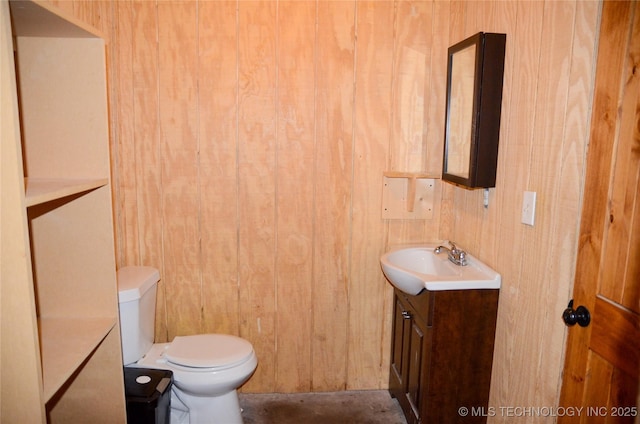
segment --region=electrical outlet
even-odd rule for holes
[[[522,213],[522,217],[521,219],[522,223],[532,226],[534,225],[535,216],[536,200],[536,192],[525,191],[523,196]]]

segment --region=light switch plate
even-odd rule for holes
[[[524,224],[532,226],[534,225],[535,218],[536,198],[536,192],[525,191],[523,197],[522,212],[522,216],[521,220]]]

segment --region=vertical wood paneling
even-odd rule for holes
[[[136,256],[128,259],[125,263],[158,267],[161,273],[161,280],[157,291],[156,326],[157,342],[169,341],[167,326],[166,293],[167,280],[164,273],[163,229],[163,203],[162,171],[163,161],[160,138],[159,98],[158,93],[159,81],[158,36],[158,16],[155,2],[141,0],[132,3],[132,21],[123,21],[123,26],[130,22],[133,29],[131,49],[133,91],[132,95],[133,107],[133,140],[121,144],[133,144],[135,151],[126,160],[135,162],[135,175],[122,176],[122,180],[134,182],[136,187],[135,214],[135,229],[138,233],[136,240],[131,241]]]
[[[596,25],[599,14],[600,5],[594,2],[576,2],[573,8],[573,30],[558,47],[565,45],[569,57],[566,69],[569,74],[566,89],[566,94],[562,93],[565,103],[558,113],[564,116],[563,126],[557,126],[554,138],[563,141],[554,148],[562,155],[555,175],[540,175],[543,180],[550,179],[553,183],[553,193],[550,198],[553,205],[552,218],[548,226],[544,226],[546,235],[542,245],[550,246],[544,278],[546,297],[556,310],[563,310],[575,276],[576,249],[579,236],[579,223],[575,218],[580,215],[584,178],[584,170],[589,134],[590,102],[593,96],[594,75],[593,71],[596,58]],[[539,376],[548,386],[536,394],[536,398],[557,402],[554,380],[556,376],[555,367],[561,369],[565,347],[554,346],[543,359],[548,366]],[[566,330],[552,315],[545,316],[547,330],[544,334],[558,340],[562,339]],[[562,27],[563,19],[568,18],[566,10],[559,9],[552,24]],[[558,78],[550,69],[548,73],[548,79]]]
[[[463,190],[456,190],[458,202],[456,206],[459,222],[463,222],[465,227],[476,228],[483,228],[482,222],[486,217],[487,210],[482,210],[483,194],[483,190],[475,190],[471,191]],[[465,16],[464,37],[467,37],[478,32],[483,31],[488,32],[492,13],[494,7],[494,3],[488,2],[468,2],[464,4],[466,9]],[[478,231],[468,234],[464,245],[469,251],[480,252],[481,239],[482,233]],[[475,211],[483,211],[479,214]],[[454,239],[459,242],[458,238]],[[463,217],[463,221],[459,219]]]
[[[501,256],[499,240],[503,220],[511,218],[504,206],[505,196],[499,194],[498,188],[489,190],[489,207],[483,210],[483,221],[476,239],[477,245],[472,248],[488,262],[496,264]],[[490,3],[491,11],[487,20],[485,30],[507,34],[507,41],[509,45],[505,53],[505,69],[513,69],[516,51],[511,44],[514,40],[512,36],[515,32],[517,11],[518,7],[516,2],[504,2],[497,0]],[[500,132],[503,136],[499,142],[503,145],[509,144],[509,139],[506,135],[510,133],[509,120],[511,109],[512,75],[505,75],[503,82],[503,94],[501,128]],[[497,175],[506,175],[503,169],[507,162],[499,160],[497,168]],[[499,148],[502,152],[505,146]]]
[[[543,13],[541,46],[555,45],[553,50],[541,49],[537,78],[547,83],[538,86],[536,95],[533,136],[531,140],[531,161],[526,189],[537,192],[536,223],[539,228],[548,228],[552,231],[525,231],[523,242],[525,246],[551,246],[553,240],[560,243],[566,238],[576,241],[578,226],[577,221],[573,226],[560,229],[556,227],[559,215],[566,212],[559,209],[559,181],[566,179],[578,182],[580,175],[573,175],[562,170],[566,161],[565,148],[569,150],[577,141],[563,138],[567,108],[575,16],[575,2],[546,2]],[[546,314],[527,326],[528,337],[522,340],[521,347],[535,353],[539,363],[545,363],[548,367],[522,368],[522,374],[540,382],[533,391],[529,389],[523,399],[544,404],[552,404],[557,401],[556,389],[558,382],[551,378],[543,378],[546,373],[555,374],[562,368],[563,344],[544,347],[537,341],[545,337],[561,340],[566,327],[554,314]],[[561,311],[566,305],[565,291],[557,294],[558,288],[567,287],[566,283],[559,286],[558,281],[570,281],[571,273],[562,275],[563,267],[552,266],[558,257],[566,255],[559,249],[533,249],[527,253],[527,260],[523,262],[522,274],[530,276],[530,283],[521,287],[522,299],[547,299],[547,304],[556,305],[550,310]]]
[[[517,217],[510,208],[516,207],[517,201],[512,198],[516,192],[514,187],[507,189],[509,182],[502,178],[514,169],[511,163],[518,159],[508,159],[512,157],[508,152],[512,143],[512,128],[518,124],[511,116],[517,109],[512,106],[514,101],[518,101],[514,87],[515,72],[506,71],[503,83],[503,93],[500,146],[496,189],[490,189],[489,206],[485,209],[477,204],[470,213],[482,214],[482,224],[474,230],[477,236],[470,242],[475,244],[467,248],[478,250],[478,255],[501,272],[505,289],[501,290],[500,299],[502,304],[500,312],[502,317],[498,324],[498,331],[502,331],[502,337],[496,337],[496,343],[492,373],[492,386],[490,396],[490,405],[501,405],[509,399],[511,383],[509,371],[499,364],[512,360],[509,356],[515,346],[510,328],[514,325],[513,320],[517,319],[515,315],[518,305],[504,307],[505,300],[517,293],[517,288],[510,288],[512,284],[517,284],[517,280],[513,280],[505,267],[508,261],[514,260],[513,256],[504,253],[501,245],[508,237],[508,231],[515,231]],[[518,3],[496,1],[487,6],[492,7],[491,17],[483,28],[487,31],[501,32],[507,34],[507,46],[505,54],[505,70],[513,70],[520,59],[517,32]],[[516,249],[515,237],[511,233],[512,239],[507,250]],[[470,243],[465,240],[460,243]]]
[[[168,340],[172,340],[175,335],[200,333],[201,329],[200,315],[201,311],[200,226],[199,171],[197,113],[198,102],[197,79],[197,4],[193,2],[159,2],[157,6],[159,55],[158,59],[159,83],[159,116],[163,190],[162,203],[164,254],[163,279],[166,285],[167,309],[167,324]]]
[[[275,384],[276,364],[276,297],[275,274],[276,220],[275,214],[276,180],[276,87],[274,83],[276,75],[276,35],[277,3],[268,0],[239,2],[239,26],[242,30],[239,35],[238,53],[239,85],[239,115],[238,132],[239,154],[238,162],[239,250],[240,317],[241,321],[240,334],[253,342],[260,364],[256,372],[247,385],[249,391],[253,386],[264,391],[273,391]]]
[[[431,2],[408,0],[400,0],[396,2],[394,51],[393,62],[392,134],[389,147],[390,157],[387,169],[392,170],[416,172],[424,171],[425,163],[425,124],[424,119],[425,97],[425,86],[430,87],[430,75],[426,70],[430,67],[432,36],[431,31],[425,31],[425,23],[431,24],[433,19],[432,12],[433,7]],[[389,243],[393,244],[412,241],[418,242],[425,239],[425,222],[418,220],[391,220],[389,224]]]
[[[523,258],[521,253],[524,246],[524,232],[533,230],[520,224],[520,216],[514,212],[521,208],[522,192],[527,189],[528,165],[531,161],[530,154],[534,122],[531,118],[535,113],[535,102],[544,2],[518,2],[515,31],[507,38],[515,57],[513,61],[515,68],[504,74],[511,78],[511,93],[504,93],[510,97],[510,110],[503,116],[510,131],[502,139],[506,141],[500,145],[499,161],[507,160],[507,178],[497,183],[496,191],[500,190],[504,200],[501,206],[511,214],[503,216],[498,244],[512,250],[513,254],[500,256],[494,266],[501,271],[505,284],[500,296],[501,317],[497,326],[496,349],[494,356],[494,364],[514,364],[511,368],[497,366],[492,377],[498,382],[498,402],[508,398],[518,399],[528,403],[532,401],[530,395],[530,386],[519,385],[509,375],[531,368],[531,364],[522,363],[515,358],[521,353],[517,347],[527,339],[530,323],[521,320],[522,306],[529,301],[521,292],[529,285],[534,283],[534,276],[521,274]],[[457,238],[462,244],[468,236],[462,230],[477,229],[462,225],[462,220]],[[514,333],[513,329],[523,325],[523,332]],[[492,391],[495,400],[496,393]],[[467,234],[474,234],[473,230]]]
[[[448,35],[450,24],[450,2],[432,2],[432,13],[431,28],[427,25],[426,31],[430,31],[429,39],[431,44],[429,62],[426,69],[427,73],[425,87],[424,123],[423,140],[425,156],[423,160],[424,169],[427,173],[440,174],[442,169],[445,120],[446,89],[447,67],[447,50],[450,44]],[[442,212],[444,208],[436,206],[433,211],[432,219],[424,221],[421,234],[418,239],[435,241],[443,238],[441,234],[442,222]],[[440,200],[441,205],[446,204],[443,186],[440,181],[435,181],[435,197]]]
[[[419,171],[423,169],[424,147],[423,139],[424,117],[424,86],[430,82],[425,80],[426,67],[430,65],[430,57],[431,33],[423,29],[422,22],[431,22],[432,18],[431,12],[432,8],[432,3],[408,0],[401,0],[396,3],[397,10],[395,26],[396,34],[394,57],[394,70],[393,101],[394,110],[392,128],[390,167],[392,170],[409,171]]]
[[[277,250],[276,267],[277,301],[277,328],[276,391],[281,392],[303,392],[311,390],[311,351],[313,266],[314,168],[309,166],[314,163],[315,151],[315,123],[316,31],[316,2],[282,1],[278,7],[278,42],[277,46],[278,64],[277,87],[278,104],[277,147],[278,157],[276,173],[277,183]]]
[[[117,108],[111,110],[111,115],[115,117],[115,122],[112,128],[112,160],[115,164],[115,169],[122,171],[113,175],[115,196],[114,211],[116,226],[118,251],[117,261],[127,263],[133,263],[138,257],[138,242],[140,238],[136,213],[138,205],[136,201],[137,181],[135,177],[136,168],[135,141],[134,103],[133,64],[134,57],[132,40],[135,36],[132,23],[133,19],[132,2],[119,2],[114,4],[115,10],[115,20],[118,26],[111,38],[111,43],[118,54],[111,64],[112,81],[110,82],[111,90],[116,94]],[[154,89],[153,98],[157,97]]]
[[[160,267],[163,281],[159,298],[157,341],[171,340],[174,335],[211,331],[239,334],[253,343],[260,361],[257,372],[243,390],[256,392],[385,388],[386,384],[390,328],[389,287],[380,274],[378,256],[389,244],[445,238],[454,239],[500,271],[503,277],[497,332],[491,405],[548,405],[557,397],[563,330],[556,322],[558,305],[565,303],[575,259],[577,225],[591,95],[594,44],[599,4],[594,2],[343,1],[250,1],[114,2],[110,52],[113,57],[114,168],[119,266],[141,263]],[[440,208],[428,221],[384,221],[380,219],[381,173],[386,170],[435,171],[441,166],[447,46],[481,30],[508,33],[497,188],[491,190],[489,209],[482,208],[482,193],[439,184]],[[538,214],[535,228],[519,223],[523,190],[538,190]],[[91,20],[104,18],[86,5],[58,4]]]
[[[388,161],[387,149],[390,137],[392,56],[393,52],[393,3],[359,2],[357,6],[357,32],[355,113],[353,197],[352,214],[352,250],[350,262],[349,310],[348,389],[366,387],[376,388],[385,387],[387,383],[386,366],[390,352],[389,331],[386,318],[391,314],[391,287],[380,273],[378,257],[384,252],[384,223],[381,219],[381,169],[385,169]],[[379,311],[386,311],[381,317]]]
[[[312,367],[312,389],[320,391],[345,389],[348,348],[348,287],[350,246],[351,192],[353,141],[354,54],[355,46],[355,1],[343,2],[318,2],[318,54],[316,86],[316,134],[317,152],[315,160],[315,187],[316,199],[314,221],[314,258]]]
[[[237,89],[238,85],[237,64],[237,14],[235,1],[199,2],[198,18],[199,48],[198,64],[199,86],[200,187],[201,208],[202,278],[203,325],[205,331],[239,335],[238,242],[237,126]]]
[[[500,303],[490,404],[497,405],[516,404],[536,405],[557,404],[564,349],[563,341],[566,330],[558,318],[566,304],[574,269],[582,177],[593,73],[594,44],[598,4],[575,2],[519,2],[508,5],[483,2],[464,9],[475,17],[466,20],[467,36],[480,30],[508,33],[497,187],[491,190],[489,209],[484,209],[479,201],[479,191],[470,192],[453,188],[452,203],[445,210],[453,214],[452,228],[455,239],[501,272],[503,280]],[[536,191],[538,195],[535,228],[520,224],[520,209],[524,190]],[[509,418],[497,415],[493,422],[508,422]],[[513,374],[528,376],[521,381],[512,379]],[[522,320],[522,316],[536,316],[536,320]],[[523,361],[523,352],[527,352],[530,362]]]
[[[440,219],[439,238],[456,241],[464,246],[464,242],[460,240],[454,232],[456,216],[454,207],[456,198],[455,195],[461,193],[451,184],[440,182],[442,192]],[[445,17],[449,21],[447,47],[465,39],[466,1],[449,1],[449,16]],[[443,115],[446,107],[446,99],[443,108]],[[446,56],[445,63],[448,59],[448,56]],[[446,95],[446,87],[445,89],[445,97]]]
[[[450,4],[446,2],[434,2],[432,6],[432,24],[430,29],[427,25],[425,31],[430,30],[430,36],[431,44],[429,62],[426,69],[427,75],[424,95],[425,99],[424,114],[425,129],[423,141],[425,150],[424,169],[429,173],[439,174],[442,168],[445,120],[444,108],[442,105],[446,103],[447,56],[447,50],[450,44],[448,35],[450,22],[449,16]]]

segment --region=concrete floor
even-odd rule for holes
[[[293,394],[239,394],[240,402],[244,424],[396,424],[407,424],[396,398],[391,398],[387,390],[374,390],[372,391],[353,391]]]

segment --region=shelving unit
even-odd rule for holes
[[[2,335],[2,398],[0,422],[36,422],[34,415],[47,422],[126,422],[118,314],[110,180],[105,43],[100,33],[42,1],[10,1],[12,38],[15,51],[15,78],[13,82],[3,79],[3,91],[8,84],[17,101],[13,111],[3,106],[2,121],[12,120],[16,135],[2,139],[2,166],[17,170],[11,179],[18,187],[15,207],[6,219],[3,204],[2,228],[15,226],[24,242],[22,261],[26,270],[16,265],[19,277],[6,282],[3,269],[2,294],[10,282],[14,291],[9,300],[12,314],[5,313],[3,297],[2,322],[27,323],[20,334]],[[25,381],[6,381],[6,369],[12,379],[31,368],[36,361],[37,373]],[[2,75],[12,71],[13,59],[3,43]],[[5,397],[15,383],[26,396],[6,402]],[[3,32],[9,21],[9,9],[2,3]],[[5,352],[5,343],[13,343],[20,337],[20,347]],[[3,195],[15,188],[5,181],[3,169]],[[10,253],[3,248],[11,242],[3,236],[2,261]],[[41,410],[34,414],[26,409]]]
[[[44,381],[43,393],[45,399],[51,399],[64,383],[70,379],[74,371],[79,369],[82,363],[87,357],[87,353],[93,351],[107,335],[114,325],[114,320],[107,318],[97,318],[82,320],[71,318],[46,318],[39,320],[39,327],[42,334],[41,348],[42,352],[42,366]]]
[[[79,180],[80,179],[55,179],[33,178],[25,178],[25,186],[26,206],[28,207],[52,201],[76,194],[86,192],[109,184],[108,178]]]

